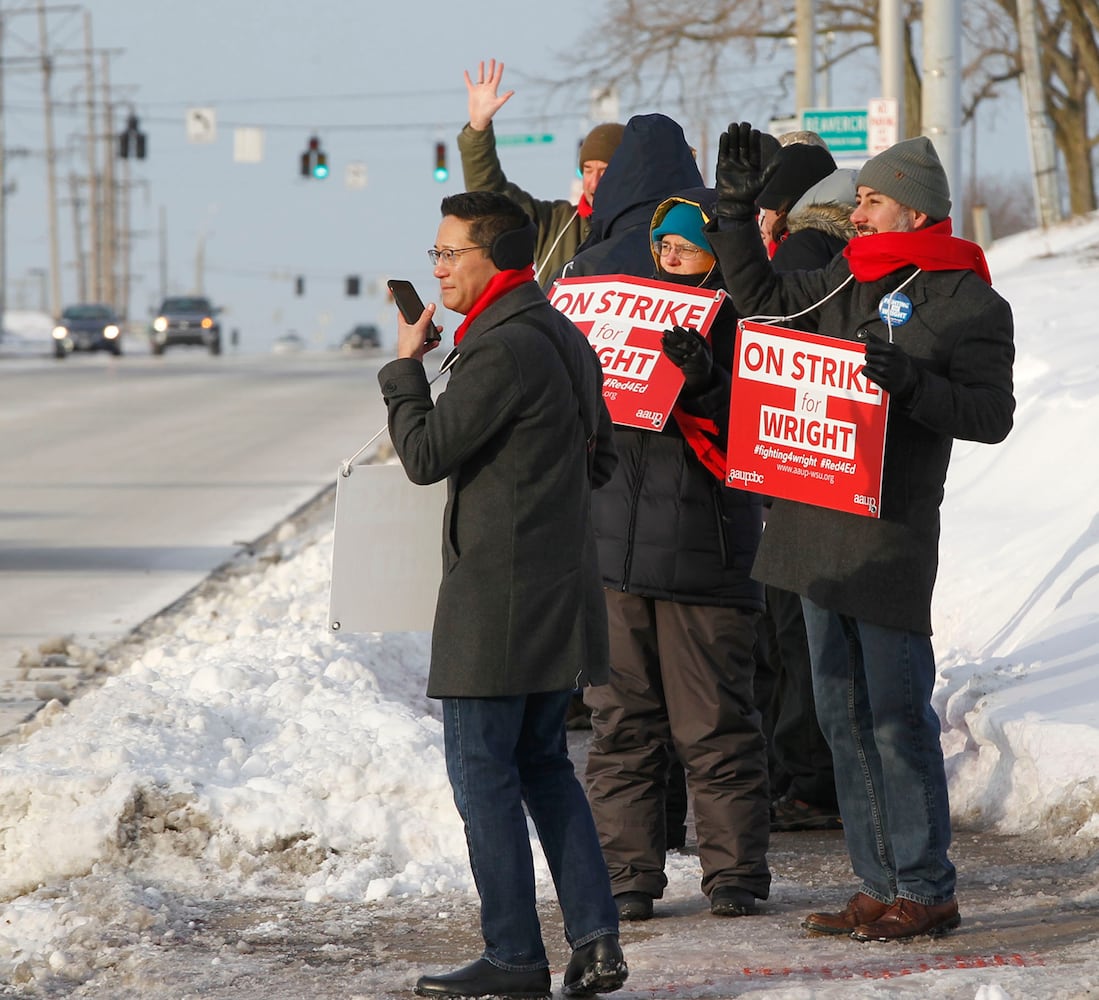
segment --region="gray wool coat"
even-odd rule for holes
[[[590,512],[591,491],[609,479],[616,464],[610,417],[602,398],[602,369],[585,336],[550,304],[534,281],[506,293],[474,319],[464,336],[446,388],[433,403],[422,362],[398,358],[378,372],[394,447],[410,480],[421,485],[447,479],[448,493],[442,530],[443,574],[435,613],[428,691],[430,697],[495,697],[557,691],[606,682],[609,669],[607,621]],[[580,414],[583,405],[596,435],[590,473],[587,441]],[[563,350],[572,378],[550,338]]]
[[[775,500],[752,573],[765,583],[806,596],[821,607],[877,625],[931,634],[931,598],[937,572],[941,502],[954,438],[995,444],[1007,436],[1013,424],[1013,320],[1009,304],[972,271],[923,271],[902,289],[914,305],[910,320],[893,328],[893,340],[914,360],[921,374],[917,389],[904,406],[889,404],[880,518],[876,519],[805,504]],[[768,262],[754,223],[708,233],[740,315],[790,315],[824,299],[850,276],[849,264],[841,254],[823,269],[776,274]],[[797,323],[800,329],[854,341],[862,332],[887,341],[890,335],[878,312],[878,303],[916,270],[908,265],[875,282],[853,282]]]

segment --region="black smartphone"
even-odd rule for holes
[[[411,282],[398,279],[389,279],[387,285],[400,312],[406,323],[413,324],[418,322],[425,308],[424,304]],[[432,322],[426,341],[437,341],[441,339],[439,328]]]

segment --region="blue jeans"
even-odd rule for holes
[[[852,867],[864,893],[884,903],[903,898],[927,905],[945,902],[955,894],[956,872],[947,855],[951,837],[947,784],[940,740],[941,726],[930,702],[936,674],[930,638],[922,634],[879,626],[825,610],[803,597],[803,610],[810,651],[817,718],[832,750],[838,801]]]
[[[606,933],[618,934],[618,914],[588,801],[567,754],[565,719],[571,691],[508,697],[442,699],[446,763],[456,805],[463,820],[472,872],[481,901],[481,922],[485,959],[505,970],[530,971],[548,966],[536,906],[534,867],[524,807],[529,811],[554,881],[563,916],[566,938],[575,949]]]

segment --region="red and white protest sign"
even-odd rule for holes
[[[879,517],[888,394],[863,375],[864,349],[849,341],[746,321],[740,324],[732,385],[726,485],[777,497],[873,517]]]
[[[720,290],[702,290],[625,275],[605,275],[590,277],[557,279],[549,294],[550,302],[588,336],[601,362],[604,374],[603,395],[614,423],[642,429],[663,429],[684,382],[682,371],[661,352],[661,332],[673,326],[692,327],[706,337],[726,293]]]

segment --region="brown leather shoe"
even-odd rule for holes
[[[862,892],[858,892],[850,898],[844,910],[837,913],[828,913],[820,912],[812,913],[803,921],[802,926],[811,933],[833,935],[849,935],[857,927],[876,920],[889,910],[892,904],[881,902]]]
[[[937,936],[955,928],[961,923],[956,899],[952,898],[942,904],[926,905],[899,897],[892,906],[876,920],[863,922],[853,930],[851,936],[858,941],[889,941],[905,939],[923,935]]]

